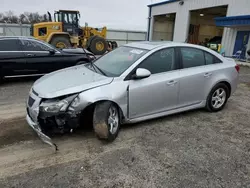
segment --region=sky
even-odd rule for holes
[[[146,31],[147,27],[148,8],[147,5],[149,4],[158,2],[164,0],[45,0],[41,1],[27,0],[1,0],[0,12],[5,12],[10,10],[17,14],[25,12],[37,12],[41,14],[45,14],[49,10],[52,14],[56,10],[62,9],[71,10],[79,10],[81,14],[80,23],[83,27],[86,21],[90,27],[99,27],[106,26],[110,29],[116,29],[139,30]]]

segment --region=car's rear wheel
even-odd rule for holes
[[[114,103],[107,101],[99,103],[95,106],[95,107],[93,115],[93,127],[96,134],[98,138],[103,140],[110,141],[114,141],[117,136],[119,131],[120,125],[120,120],[119,111],[117,107]]]
[[[229,88],[223,83],[219,83],[212,89],[207,99],[206,108],[208,111],[215,112],[222,110],[226,104],[229,97]]]

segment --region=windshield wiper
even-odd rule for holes
[[[99,68],[98,66],[93,63],[91,63],[93,67],[96,67],[99,71],[100,72],[105,76],[107,76],[105,72],[104,74],[104,71]]]
[[[97,71],[91,59],[88,54],[85,50],[86,49],[82,48],[85,54],[88,59],[88,60],[95,72],[97,72]],[[94,57],[95,57],[95,56],[94,55]]]
[[[85,50],[84,48],[83,50],[85,53],[91,65],[95,71],[96,72],[97,72],[96,67],[99,71],[100,72],[105,76],[107,76],[98,66],[94,64],[94,61],[92,61],[88,54]],[[94,60],[98,59],[94,56],[96,58]]]

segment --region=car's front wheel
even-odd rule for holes
[[[117,137],[119,131],[120,125],[120,120],[119,111],[117,107],[114,103],[107,101],[99,103],[95,106],[95,107],[93,115],[93,127],[96,134],[98,138],[103,140],[112,141]]]
[[[223,83],[219,83],[212,89],[207,99],[206,108],[208,111],[215,112],[222,110],[226,104],[229,97],[229,88]]]

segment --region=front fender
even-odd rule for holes
[[[76,108],[74,109],[77,111],[81,111],[85,109],[88,106],[94,103],[101,101],[111,101],[117,104],[121,110],[125,118],[127,118],[128,102],[128,82],[124,81],[122,83],[120,82],[113,81],[111,84],[105,85],[88,90],[85,91],[79,94],[78,97],[80,100],[80,105]]]

